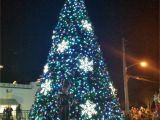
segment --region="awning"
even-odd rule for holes
[[[14,99],[2,99],[1,97],[0,101],[0,105],[18,105],[19,103]]]

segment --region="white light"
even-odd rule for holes
[[[80,106],[82,109],[82,115],[86,115],[89,119],[90,118],[92,117],[92,115],[96,115],[97,113],[96,109],[95,111],[96,104],[95,104],[89,100],[87,100],[85,104],[80,105]]]
[[[53,30],[53,32],[52,39],[56,38],[56,34],[55,36],[56,31]]]
[[[13,84],[16,85],[17,83],[17,81],[14,81]]]
[[[68,42],[67,42],[63,40],[62,43],[58,44],[58,47],[57,51],[61,53],[65,51],[64,50],[68,48]]]
[[[54,35],[52,35],[52,39],[56,38],[56,36]]]
[[[111,89],[111,93],[115,96],[116,96],[116,90],[111,82],[109,84],[109,88]]]
[[[86,30],[91,31],[92,29],[91,23],[90,23],[86,20],[82,20],[81,22],[83,26]]]
[[[48,69],[49,67],[47,63],[44,67],[44,68],[43,72],[46,73],[48,72]]]
[[[57,31],[53,30],[53,34],[57,33],[55,32]]]
[[[47,95],[48,91],[50,91],[52,89],[51,86],[51,81],[50,80],[46,80],[44,84],[43,82],[41,85],[41,89],[40,93],[44,93],[42,94]]]
[[[89,61],[87,57],[85,57],[79,60],[80,62],[80,66],[79,66],[81,70],[82,68],[85,72],[89,71],[92,71],[93,69],[93,60]]]
[[[3,65],[0,65],[0,69],[4,68],[3,67]]]

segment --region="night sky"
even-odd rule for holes
[[[145,69],[145,70],[137,66],[133,68],[130,72],[131,74],[141,76],[154,81],[158,81],[158,44],[159,46],[158,39],[158,8],[159,0],[86,0],[86,4],[89,16],[92,22],[95,32],[104,55],[110,74],[115,86],[118,90],[121,103],[123,100],[123,89],[122,66],[122,46],[121,42],[122,38],[126,38],[127,64],[132,64],[138,61],[144,59],[148,61],[150,67]],[[1,23],[2,64],[4,65],[4,69],[2,71],[2,82],[12,82],[15,80],[19,83],[28,83],[31,81],[36,81],[42,73],[44,64],[45,64],[52,41],[51,38],[52,32],[58,21],[59,12],[63,6],[65,0],[1,0]],[[138,103],[142,103],[151,97],[158,86],[158,84],[154,84],[141,81],[131,80],[129,82],[129,90],[130,100],[135,106]]]

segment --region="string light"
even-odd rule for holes
[[[52,45],[48,56],[46,65],[44,67],[42,76],[40,81],[41,87],[37,92],[35,96],[35,101],[30,111],[29,116],[30,120],[40,119],[41,118],[44,120],[60,120],[59,109],[59,95],[61,91],[62,85],[62,80],[70,81],[70,86],[69,93],[73,96],[72,100],[77,102],[72,104],[69,114],[70,119],[83,120],[122,120],[120,106],[118,99],[114,96],[116,91],[111,82],[109,78],[109,74],[106,67],[99,44],[97,42],[92,25],[88,16],[84,2],[84,0],[67,0],[63,8],[60,13],[59,19],[57,25],[53,31],[52,39]]]

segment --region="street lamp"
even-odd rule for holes
[[[3,65],[0,65],[0,69],[4,68],[3,67]]]
[[[147,62],[143,61],[141,62],[140,63],[141,67],[146,67],[148,65]]]
[[[128,89],[128,85],[129,75],[126,73],[128,73],[128,69],[129,69],[137,65],[140,65],[142,67],[146,67],[147,66],[147,62],[143,61],[138,63],[137,63],[127,66],[125,66],[123,77],[124,77],[124,86],[125,100],[125,113],[128,114],[129,112],[129,102]]]

